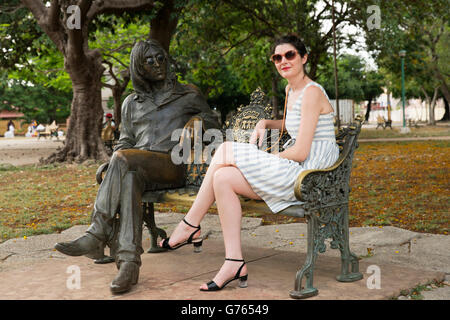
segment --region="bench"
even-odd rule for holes
[[[295,277],[294,290],[290,292],[290,297],[300,299],[318,295],[318,290],[313,285],[313,274],[317,254],[325,252],[326,248],[325,240],[331,238],[331,248],[341,250],[341,273],[336,277],[339,282],[352,282],[362,279],[363,275],[359,271],[359,262],[357,256],[349,250],[349,219],[348,205],[350,188],[349,184],[353,154],[358,145],[357,138],[361,128],[362,118],[358,116],[353,123],[339,131],[336,136],[337,141],[340,148],[340,155],[336,163],[331,168],[316,170],[306,170],[299,175],[295,184],[295,197],[304,204],[289,207],[279,213],[285,215],[307,219],[307,256],[306,261]],[[191,164],[187,166],[188,172],[186,186],[178,189],[145,192],[142,197],[144,217],[144,222],[149,231],[151,239],[151,246],[148,252],[153,253],[166,251],[157,245],[158,238],[167,239],[167,233],[162,229],[157,227],[154,216],[154,203],[169,203],[190,206],[193,202],[207,168],[207,164]],[[255,124],[261,118],[271,119],[271,107],[265,104],[265,97],[262,90],[258,89],[252,94],[249,106],[239,108],[232,121],[226,125],[237,133],[233,136],[236,140],[249,138],[238,134],[245,132],[238,128],[247,127],[249,123]],[[263,200],[252,200],[241,197],[242,212],[259,212],[272,213]],[[100,184],[106,163],[97,169],[97,180]],[[111,249],[111,255],[114,256],[114,240]],[[306,280],[303,288],[302,283],[304,276]]]
[[[58,127],[58,126],[54,120],[50,125],[46,125],[44,131],[38,131],[38,140],[42,137],[44,137],[46,139],[47,137],[51,137],[50,138],[54,136],[55,137],[59,140],[58,131],[57,133]]]
[[[418,121],[419,120],[408,119],[408,126],[411,127],[419,128]]]
[[[377,125],[376,129],[381,126],[384,129],[386,129],[386,127],[390,127],[392,130],[392,120],[387,120],[383,117],[382,116],[378,116],[377,119]]]

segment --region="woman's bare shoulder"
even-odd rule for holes
[[[329,106],[330,104],[325,94],[320,87],[315,85],[311,85],[305,90],[302,103],[307,106],[309,106],[315,109],[319,109],[320,113],[329,112]]]

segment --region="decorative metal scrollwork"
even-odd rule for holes
[[[316,219],[317,230],[314,237],[314,252],[315,254],[319,252],[322,253],[326,251],[326,247],[325,240],[331,238],[332,240],[330,244],[331,248],[343,250],[344,244],[345,239],[344,234],[346,226],[345,225],[345,205],[343,206],[336,206],[323,208],[315,212],[313,219]]]
[[[248,143],[252,130],[260,119],[272,119],[272,106],[268,103],[268,99],[259,86],[251,95],[250,103],[246,106],[241,105],[233,116],[227,128],[233,130],[233,137],[234,141]]]

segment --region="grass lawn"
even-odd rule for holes
[[[361,143],[355,154],[351,178],[350,211],[350,226],[385,226],[390,225],[414,231],[441,234],[448,234],[450,230],[450,191],[450,141],[416,141],[414,142],[379,142]],[[0,165],[0,242],[11,238],[58,232],[77,224],[89,224],[94,201],[98,187],[95,180],[95,173],[99,163],[92,163],[82,165],[70,164],[43,166],[29,166],[17,167]],[[265,215],[253,213],[246,216],[261,217],[265,224],[297,222],[305,220],[279,215]],[[187,207],[162,205],[155,205],[156,210],[162,211],[187,212]]]

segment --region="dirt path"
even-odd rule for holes
[[[62,147],[64,142],[64,138],[60,139],[59,141],[54,138],[50,139],[51,138],[44,139],[17,137],[10,139],[2,138],[0,140],[0,164],[10,164],[15,166],[35,164],[39,163],[39,159],[43,157],[47,157],[56,151],[58,147]]]

